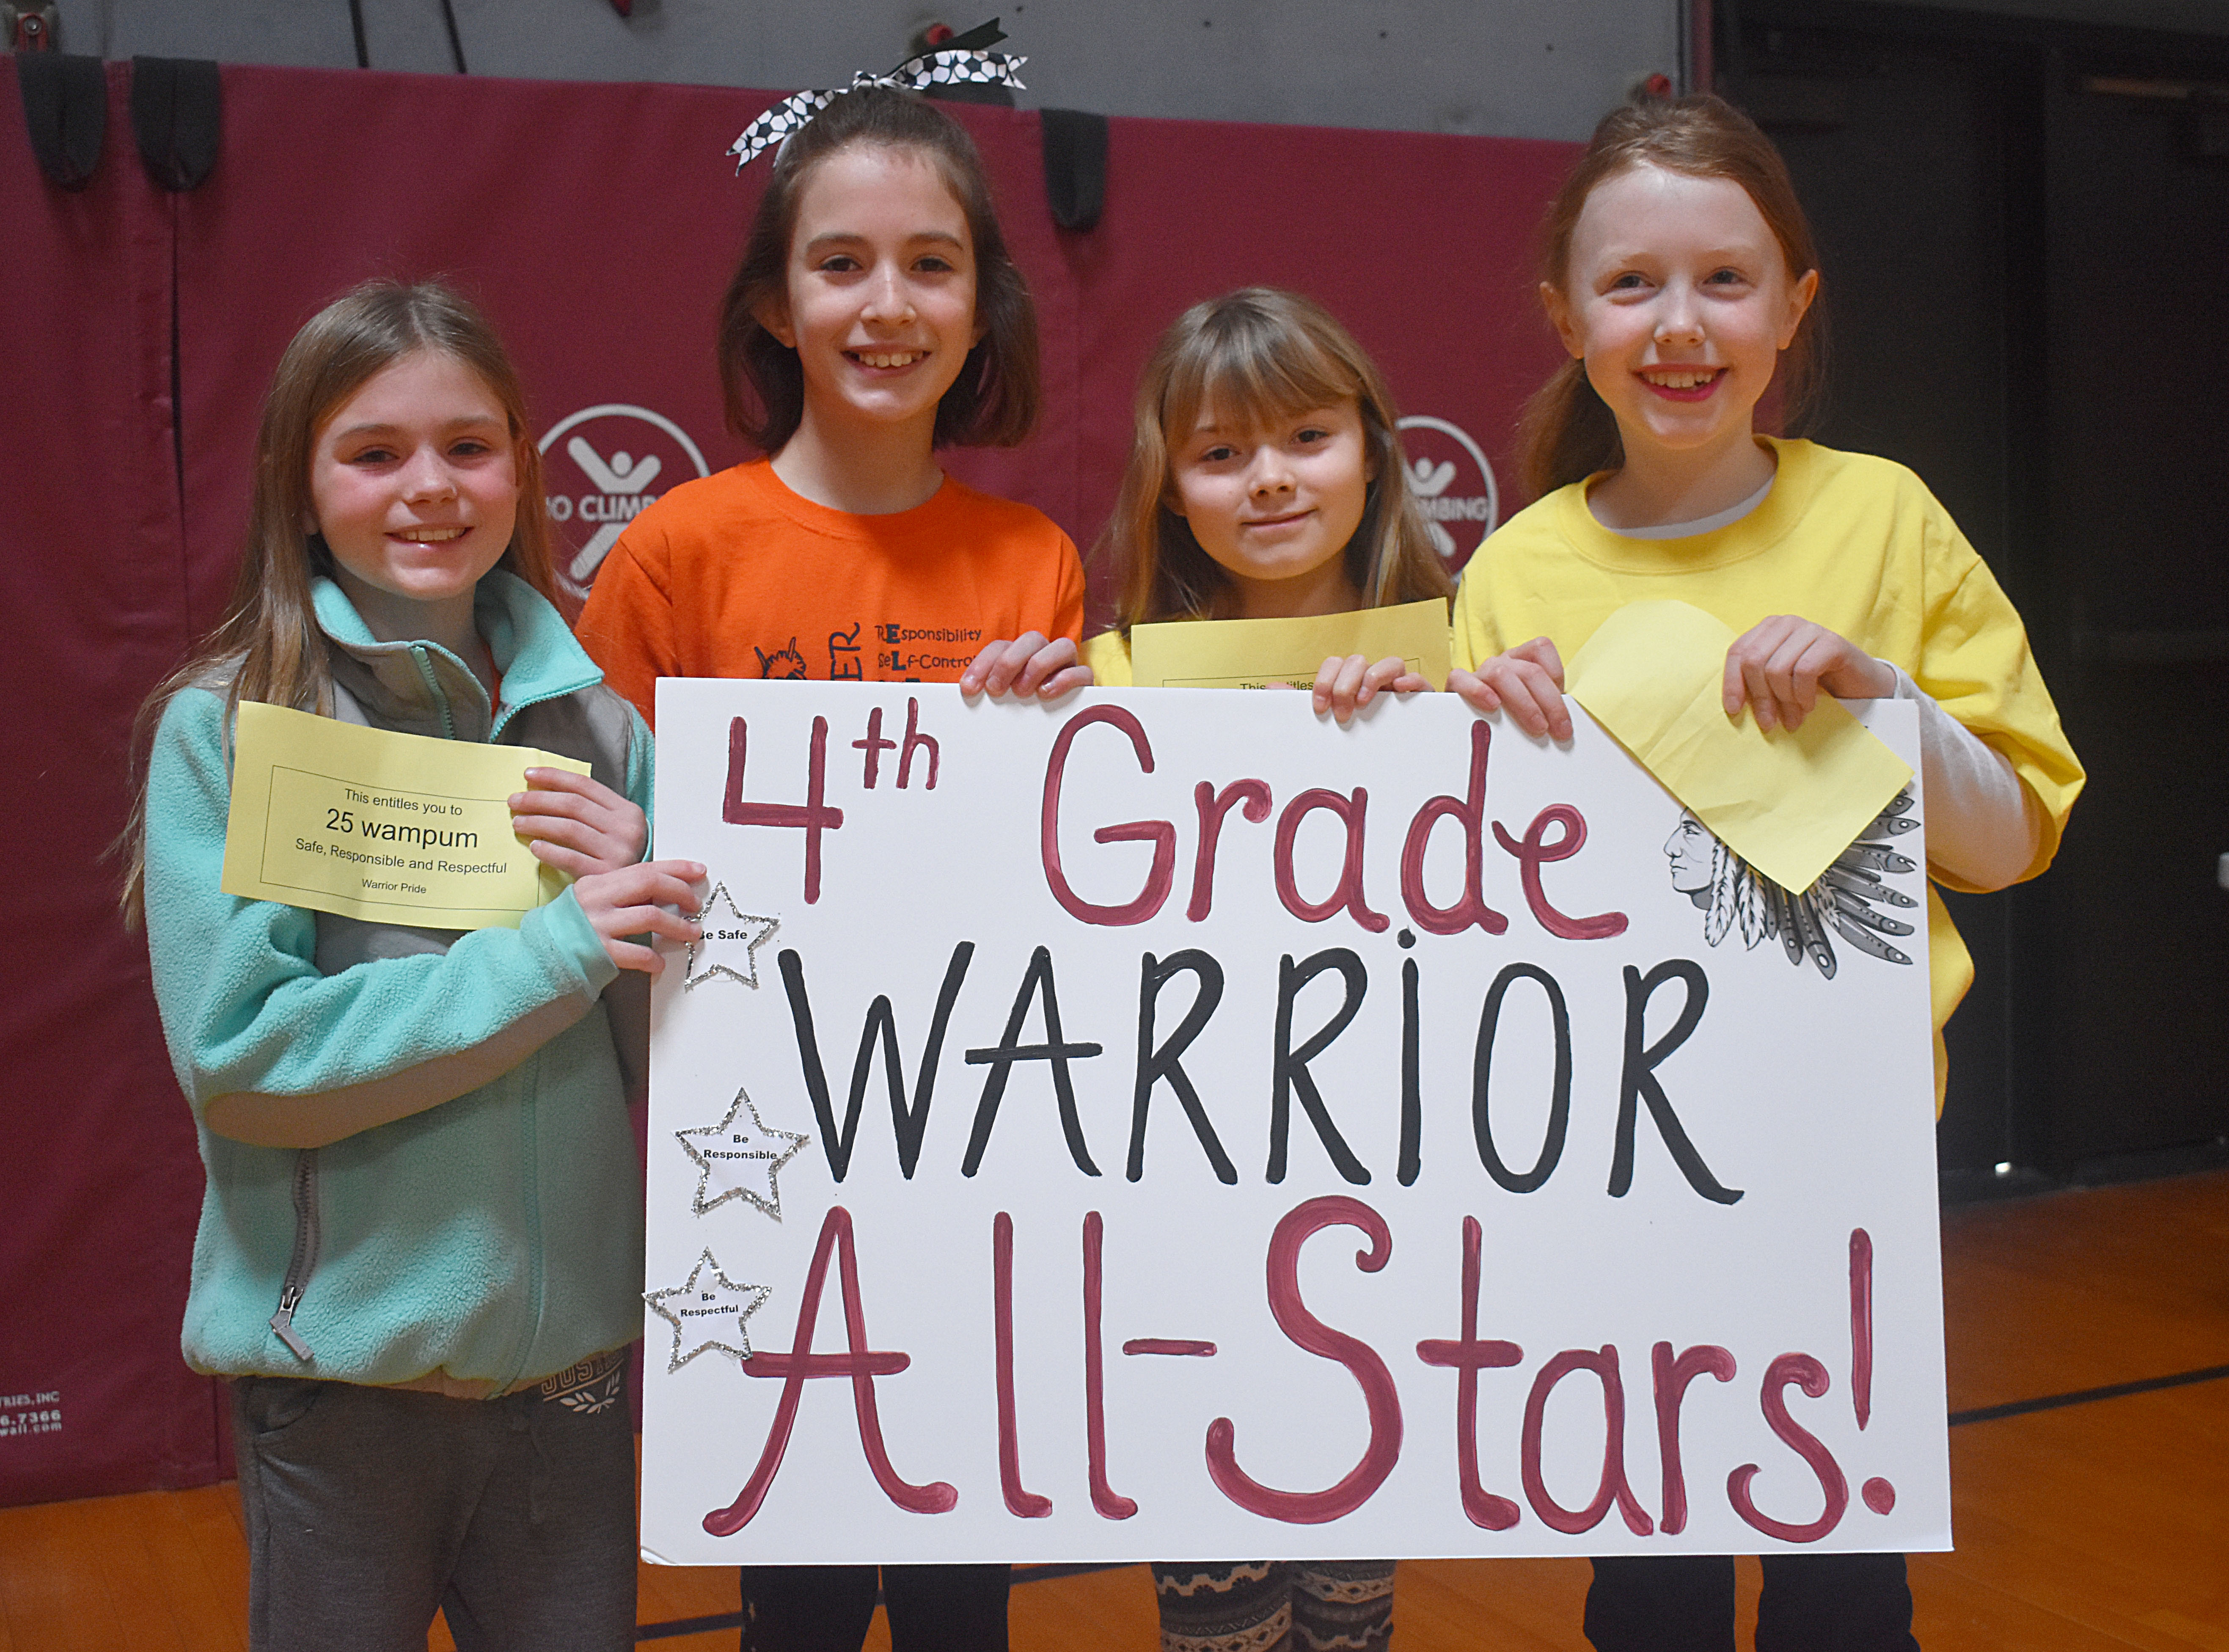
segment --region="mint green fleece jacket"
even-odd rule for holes
[[[204,1372],[309,1376],[382,1385],[446,1377],[504,1388],[553,1373],[639,1334],[642,1224],[639,1173],[605,992],[619,974],[570,891],[511,929],[453,932],[368,922],[225,895],[219,887],[230,785],[224,678],[176,694],[163,715],[151,755],[145,842],[146,921],[156,994],[178,1082],[195,1110],[207,1180],[182,1339],[188,1364]],[[598,777],[648,809],[652,759],[648,730],[610,690],[553,608],[523,582],[498,570],[480,582],[475,617],[502,676],[499,710],[462,663],[434,644],[375,641],[337,585],[320,579],[315,595],[343,719],[410,732],[540,747],[590,761]],[[312,1098],[368,1084],[409,1090],[425,1110],[312,1150],[256,1147],[213,1135],[202,1118],[210,1099],[238,1091]],[[291,1345],[273,1323],[292,1280]]]

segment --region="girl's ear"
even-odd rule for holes
[[[1538,284],[1538,293],[1545,310],[1567,353],[1575,359],[1583,359],[1585,352],[1583,338],[1577,327],[1568,299],[1552,283],[1544,280]]]
[[[1778,340],[1778,348],[1784,350],[1789,346],[1801,323],[1816,296],[1820,283],[1819,272],[1814,269],[1807,271],[1791,285],[1789,311]]]
[[[794,331],[792,327],[786,293],[769,298],[752,312],[753,317],[765,331],[785,347],[794,350],[796,345]]]

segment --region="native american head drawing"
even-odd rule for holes
[[[1833,938],[1893,964],[1910,965],[1913,959],[1884,937],[1914,935],[1916,924],[1891,916],[1879,908],[1915,910],[1920,901],[1888,881],[1917,872],[1917,862],[1886,845],[1918,825],[1909,789],[1898,794],[1808,890],[1791,893],[1743,861],[1690,813],[1683,810],[1664,847],[1673,887],[1705,913],[1704,937],[1713,948],[1733,933],[1752,949],[1767,938],[1778,938],[1790,962],[1799,966],[1807,959],[1831,980],[1839,967]]]

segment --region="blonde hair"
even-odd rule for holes
[[[1688,177],[1731,180],[1747,192],[1779,244],[1791,280],[1819,268],[1815,243],[1783,159],[1770,139],[1746,115],[1712,94],[1676,99],[1641,98],[1614,110],[1597,126],[1587,149],[1551,203],[1541,230],[1540,281],[1560,293],[1569,286],[1571,241],[1587,198],[1600,183],[1635,166],[1649,165]],[[1520,477],[1536,498],[1624,463],[1624,454],[1615,417],[1588,381],[1583,361],[1566,360],[1526,405],[1519,424]],[[1815,296],[1775,372],[1782,431],[1799,430],[1816,403],[1824,372],[1826,316]]]
[[[1258,424],[1352,400],[1360,413],[1371,472],[1362,520],[1345,550],[1347,573],[1368,607],[1452,595],[1453,583],[1412,492],[1390,391],[1369,357],[1330,313],[1310,299],[1276,289],[1250,286],[1195,305],[1165,333],[1143,370],[1134,402],[1134,441],[1114,507],[1094,553],[1111,557],[1119,573],[1116,623],[1125,636],[1134,624],[1211,615],[1230,578],[1199,546],[1184,517],[1171,506],[1171,438],[1188,435],[1204,408],[1239,424]]]
[[[225,686],[228,717],[241,700],[260,701],[328,716],[332,713],[331,673],[312,604],[313,577],[332,575],[335,564],[322,538],[302,525],[312,516],[311,466],[318,434],[344,402],[379,372],[419,350],[446,354],[475,373],[499,402],[511,435],[518,494],[513,536],[498,563],[555,604],[558,601],[538,449],[532,438],[521,380],[491,325],[474,305],[442,283],[376,280],[363,283],[326,305],[301,327],[281,357],[265,400],[257,439],[248,528],[229,609],[221,623],[145,701],[135,721],[132,749],[138,768],[165,707],[177,691],[190,686]],[[143,916],[145,778],[141,772],[131,819],[112,849],[127,865],[120,904],[128,925]]]

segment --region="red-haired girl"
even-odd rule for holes
[[[1723,708],[1731,717],[1748,708],[1761,730],[1797,727],[1823,692],[1847,698],[1900,697],[1920,708],[1930,877],[1962,891],[1998,890],[2045,869],[2083,778],[2030,652],[2020,617],[1951,519],[1912,472],[1888,461],[1756,433],[1757,404],[1776,378],[1788,411],[1799,412],[1815,386],[1821,278],[1809,231],[1782,158],[1753,124],[1720,100],[1636,101],[1607,117],[1550,211],[1539,292],[1570,357],[1527,410],[1526,476],[1542,498],[1491,537],[1467,569],[1456,604],[1456,691],[1481,711],[1503,709],[1532,735],[1569,736],[1561,662],[1625,602],[1675,597],[1713,614],[1738,633],[1724,662]],[[1901,1555],[1768,1554],[1757,1647],[1885,1652],[1915,1647]],[[1586,1630],[1601,1652],[1731,1648],[1734,1568],[1725,1557],[1666,1555],[1596,1559]],[[1970,960],[1930,886],[1928,913],[1939,1107],[1944,1062],[1939,1029],[1973,979]]]

